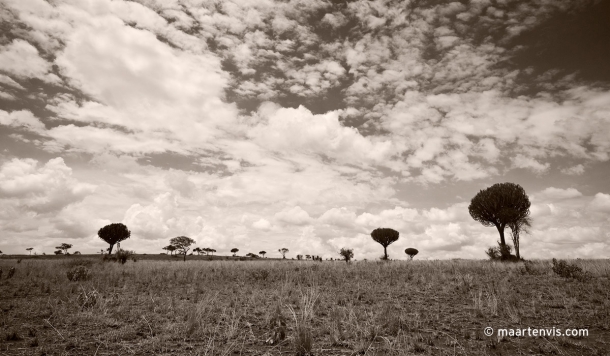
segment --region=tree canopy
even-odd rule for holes
[[[373,240],[380,244],[384,247],[384,255],[383,259],[388,260],[387,247],[388,246],[399,239],[399,232],[393,229],[389,228],[377,228],[371,232],[371,236]]]
[[[354,256],[353,249],[341,248],[341,249],[339,252],[339,253],[346,262],[347,264]]]
[[[191,245],[195,243],[195,240],[185,236],[177,236],[179,237],[172,238],[170,241],[171,246],[174,246],[176,250],[183,254],[184,256],[183,261],[185,261],[187,252],[190,248]]]
[[[405,248],[405,253],[411,258],[409,259],[413,259],[414,256],[418,254],[419,251],[417,249],[413,248],[407,248],[406,250]]]
[[[479,222],[484,226],[495,226],[500,234],[500,244],[505,245],[504,229],[507,225],[526,218],[529,214],[529,209],[531,204],[525,191],[520,185],[512,183],[497,183],[486,189],[480,191],[472,200],[468,208],[470,214],[473,219]]]
[[[285,248],[282,248],[277,251],[280,252],[282,254],[283,258],[284,260],[285,258],[285,256],[288,251],[289,253],[289,249]]]
[[[112,223],[101,228],[98,232],[98,236],[104,241],[110,245],[108,251],[109,256],[112,252],[113,246],[118,243],[127,239],[131,236],[131,233],[125,225],[121,223]]]

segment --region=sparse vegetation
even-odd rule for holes
[[[169,256],[150,255],[136,263],[116,264],[102,263],[99,257],[49,256],[45,259],[25,258],[19,266],[12,258],[0,259],[0,268],[7,272],[11,267],[20,266],[14,278],[0,280],[0,305],[4,318],[11,321],[0,341],[5,354],[39,354],[96,355],[110,354],[251,355],[426,355],[488,355],[491,347],[499,354],[530,354],[529,350],[555,350],[535,353],[564,355],[605,354],[605,345],[599,341],[610,339],[607,296],[609,289],[610,261],[571,261],[563,262],[539,261],[510,264],[463,260],[380,263],[370,262],[337,263],[327,262],[313,264],[287,260],[210,261],[195,256],[190,263],[172,263]],[[591,335],[586,338],[508,338],[500,340],[482,335],[484,327],[516,327],[523,324],[533,327],[552,325],[558,328],[587,326]],[[89,278],[68,282],[68,271],[89,270]],[[554,269],[570,271],[564,279]],[[591,277],[577,279],[578,271]]]
[[[239,249],[238,248],[234,248],[229,252],[233,253],[233,257],[236,257],[237,252],[239,252]]]
[[[282,254],[282,258],[285,259],[286,259],[286,253],[290,252],[288,251],[290,250],[286,248],[282,248],[277,251],[280,252]]]

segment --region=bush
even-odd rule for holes
[[[553,257],[552,264],[553,264],[552,269],[554,273],[564,278],[571,278],[576,279],[580,281],[586,281],[591,279],[592,277],[591,273],[583,271],[582,268],[574,264],[570,264],[563,260],[557,260]]]
[[[67,272],[67,278],[71,281],[84,281],[90,279],[91,275],[91,274],[90,270],[83,266],[78,266],[71,269]]]
[[[492,261],[508,261],[517,262],[520,260],[516,256],[511,254],[512,250],[512,246],[507,244],[503,245],[498,241],[498,247],[489,247],[485,252]]]

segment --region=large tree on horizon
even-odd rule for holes
[[[497,183],[486,189],[480,191],[472,200],[468,208],[470,214],[473,219],[488,227],[495,226],[500,234],[500,246],[506,246],[504,231],[506,226],[510,224],[514,224],[528,217],[531,204],[525,190],[518,184],[506,182],[508,183]],[[501,251],[508,251],[505,248]]]
[[[377,228],[371,232],[372,239],[382,245],[384,249],[384,255],[383,260],[388,260],[387,247],[394,242],[398,240],[399,236],[399,232],[393,229],[389,228]]]
[[[121,223],[112,223],[101,228],[98,232],[98,236],[104,241],[110,245],[108,251],[108,255],[110,255],[115,244],[119,243],[124,240],[128,239],[130,237],[131,233],[125,225]]]
[[[170,241],[170,245],[175,247],[175,249],[179,251],[183,256],[183,261],[185,261],[187,252],[190,248],[191,245],[195,243],[195,240],[185,236],[177,236],[179,237],[172,238]]]

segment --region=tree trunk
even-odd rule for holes
[[[183,262],[185,262],[186,257],[186,253],[185,251],[183,258]]]
[[[111,255],[114,245],[115,244],[110,244],[110,246],[108,250],[108,255]]]
[[[387,250],[387,246],[384,246],[384,260],[388,261],[386,260],[388,260]]]

